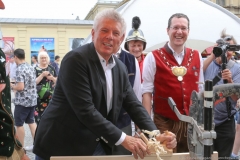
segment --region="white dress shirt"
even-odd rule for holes
[[[140,102],[142,102],[142,96],[141,81],[141,75],[139,65],[137,60],[135,57],[135,61],[136,71],[135,78],[133,88],[133,90],[137,97]]]
[[[112,105],[113,89],[112,72],[112,70],[111,70],[116,64],[114,59],[112,56],[109,60],[107,64],[106,61],[99,53],[97,53],[102,66],[105,73],[106,82],[107,90],[107,112],[108,114],[111,109],[112,109]],[[123,131],[122,134],[120,138],[116,143],[115,145],[120,145],[124,140],[126,136],[126,135]]]
[[[152,93],[154,89],[154,80],[156,72],[156,62],[152,52],[148,53],[144,60],[143,69],[143,76],[142,74],[143,79],[143,83],[142,94],[147,93]],[[181,53],[177,54],[168,43],[168,47],[172,50],[174,56],[179,65],[182,63],[184,56],[184,49]],[[200,53],[198,52],[199,53],[200,65],[200,71],[199,82],[204,82],[203,69],[203,61]],[[203,91],[203,84],[199,84],[199,92],[202,91]]]

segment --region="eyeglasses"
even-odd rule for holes
[[[178,27],[169,27],[175,31],[178,31],[179,29],[183,32],[187,31],[189,29],[185,27],[180,27],[182,28]]]

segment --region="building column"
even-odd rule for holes
[[[15,37],[14,41],[16,41],[13,43],[16,43],[15,46],[19,46],[17,47],[25,50],[26,53],[27,45],[27,30],[26,26],[20,26],[22,27],[17,27],[18,39]]]
[[[28,27],[24,26],[20,25],[22,26],[17,26],[17,37],[14,37],[14,50],[18,48],[20,48],[24,50],[25,52],[25,60],[27,61],[31,61],[31,51],[29,46],[30,44],[30,40],[27,35],[27,28]]]
[[[66,38],[66,29],[64,28],[58,28],[57,32],[58,34],[58,39],[56,41],[58,45],[55,50],[55,55],[60,55],[61,59],[63,58],[63,54],[64,56],[67,52],[66,51],[67,46],[65,45],[67,45]]]

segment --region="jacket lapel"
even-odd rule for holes
[[[105,115],[107,115],[107,97],[106,84],[106,80],[104,71],[98,56],[93,43],[90,44],[91,50],[90,54],[89,52],[91,58],[92,58],[94,67],[98,75],[100,82],[102,86],[103,91],[106,105],[105,104],[104,110],[104,114],[103,114],[105,118]]]
[[[118,60],[114,55],[114,57],[116,64],[112,69],[112,74],[113,86],[113,90],[112,105],[112,109],[109,114],[108,116],[110,120],[111,119],[114,124],[118,121],[117,120],[120,108],[119,107],[118,102],[119,102],[118,98],[119,84],[118,84],[120,76],[119,78],[119,68],[118,64]]]

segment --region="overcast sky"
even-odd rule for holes
[[[90,10],[99,1],[97,0],[1,0],[4,2],[5,6],[5,10],[0,10],[0,18],[35,18],[54,19],[76,19],[77,15],[82,20],[84,19]],[[114,1],[120,1],[118,0],[111,0]]]

